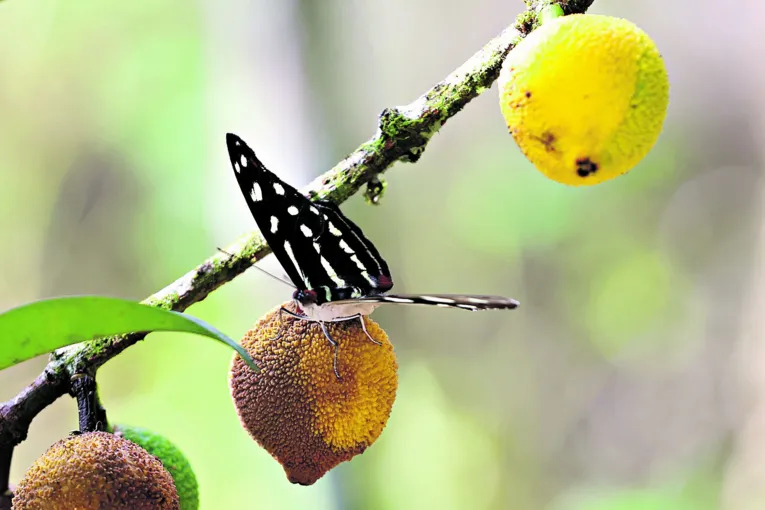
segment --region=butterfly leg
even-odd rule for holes
[[[363,314],[358,313],[350,316],[340,317],[332,320],[329,322],[343,322],[350,321],[355,319],[359,319],[361,324],[361,328],[371,342],[381,347],[382,343],[374,339],[369,333],[366,327]]]
[[[331,336],[324,322],[320,321],[314,321],[307,317],[291,311],[283,307],[279,309],[280,318],[282,313],[284,313],[298,320],[302,320],[311,322],[315,322],[319,324],[324,335],[334,349],[333,366],[333,370],[336,377],[339,381],[341,378],[338,369],[338,351],[339,345]]]
[[[298,320],[309,320],[307,317],[300,315],[289,310],[281,306],[278,313],[278,318],[281,324],[282,318],[282,314],[285,313],[294,318]],[[274,336],[273,341],[278,340],[281,336],[281,329],[275,338]]]
[[[284,313],[296,319],[301,320],[310,320],[307,316],[301,315],[297,313],[291,311],[283,307],[281,307],[279,311],[280,317],[281,319],[281,314]]]
[[[370,341],[379,346],[382,346],[382,342],[380,342],[374,339],[369,333],[366,327],[365,320],[364,322],[364,317],[362,314],[358,314],[355,316],[351,318],[358,318],[360,322],[362,330]]]
[[[325,323],[321,321],[317,321],[321,328],[325,336],[334,349],[333,368],[334,374],[339,381],[341,378],[338,369],[338,350],[339,346],[337,342],[332,338],[327,328]]]

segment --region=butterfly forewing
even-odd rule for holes
[[[230,158],[240,188],[262,234],[290,278],[299,289],[321,289],[320,300],[327,301],[338,295],[365,295],[383,292],[392,288],[392,281],[386,263],[358,227],[345,217],[333,203],[320,201],[313,203],[291,186],[282,181],[259,161],[252,150],[237,135],[227,134],[227,142]],[[342,289],[353,289],[346,292]]]
[[[285,244],[287,238],[283,233],[297,228],[297,218],[290,219],[288,209],[292,206],[300,208],[304,199],[294,188],[282,182],[262,164],[251,149],[237,135],[227,134],[227,144],[231,163],[238,183],[248,206],[263,236],[289,277],[298,289],[308,289],[308,287],[294,254],[294,248],[289,244]]]

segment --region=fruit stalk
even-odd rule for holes
[[[78,409],[79,429],[81,433],[107,430],[108,426],[106,412],[100,401],[97,391],[97,384],[95,378],[86,374],[76,374],[72,379],[72,392],[77,400]]]
[[[9,489],[9,479],[11,462],[13,454],[13,446],[6,447],[0,446],[0,498],[2,498],[4,493]]]

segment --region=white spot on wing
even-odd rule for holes
[[[467,297],[466,300],[471,303],[481,304],[485,304],[489,303],[489,300],[481,298],[471,297]]]
[[[345,286],[346,282],[342,278],[338,277],[334,270],[327,259],[323,256],[321,256],[320,261],[322,265],[332,281],[339,286]]]
[[[366,271],[362,271],[361,274],[370,284],[373,288],[377,286],[376,282],[370,277],[368,272]]]
[[[349,254],[353,254],[355,253],[353,249],[349,246],[345,240],[341,240],[339,244],[339,245],[345,252]]]
[[[276,193],[280,195],[284,195],[285,193],[284,187],[279,183],[278,182],[274,182],[273,184],[273,188]]]
[[[318,210],[317,208],[316,210],[316,208],[312,206],[310,209],[314,214],[318,215],[320,214]]]
[[[299,211],[297,207],[293,206],[290,206],[288,209],[288,213],[291,215],[295,216],[297,215]]]
[[[449,308],[449,305],[441,303],[437,303],[436,306],[440,307]]]
[[[330,223],[329,228],[330,232],[338,237],[346,235],[352,236],[355,240],[359,241],[366,251],[366,253],[373,261],[378,271],[382,272],[382,261],[377,259],[380,257],[373,256],[370,250],[367,246],[371,244],[369,240],[364,237],[363,234],[358,234],[351,228],[342,215],[338,215],[337,219],[343,227],[347,227],[347,230],[342,231],[335,228],[333,229],[334,225]]]
[[[358,258],[357,255],[354,254],[351,258],[352,261],[356,264],[358,268],[362,270],[366,270],[366,268],[363,264]]]
[[[236,172],[236,173],[240,173],[240,169],[241,171],[239,164],[236,162],[234,162],[233,165]]]
[[[277,232],[278,226],[278,220],[275,216],[271,216],[270,220],[271,226],[271,233],[274,234]],[[296,266],[297,268],[297,263]]]
[[[312,231],[307,225],[301,223],[300,227],[301,231],[305,236],[309,238],[313,236],[313,232]]]
[[[247,167],[247,160],[245,156],[246,155],[241,155],[240,159],[241,161],[241,166],[244,167],[242,168]]]
[[[284,248],[292,263],[297,270],[302,274],[302,271],[297,263],[294,253],[289,242],[285,240],[284,244]],[[307,286],[309,286],[307,280],[306,282]]]
[[[334,226],[334,224],[330,221],[328,224],[329,230],[332,234],[338,237],[342,237],[342,232]]]
[[[437,297],[433,296],[428,296],[422,295],[421,299],[435,303],[440,303],[451,304],[455,303],[455,299]]]
[[[261,189],[258,183],[256,182],[255,182],[251,191],[250,195],[251,199],[255,202],[258,202],[262,200],[262,194]]]

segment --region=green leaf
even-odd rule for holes
[[[34,357],[73,344],[93,339],[137,332],[170,331],[193,333],[220,341],[235,350],[254,371],[259,372],[259,368],[245,350],[236,342],[213,327],[198,319],[181,313],[166,310],[123,299],[94,296],[77,296],[46,299],[23,305],[0,314],[0,370]]]

